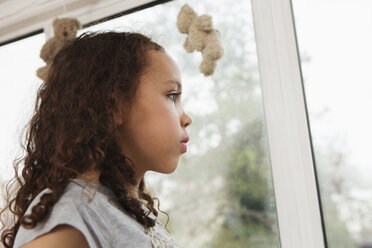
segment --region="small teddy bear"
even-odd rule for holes
[[[50,38],[43,46],[40,53],[40,57],[46,62],[46,66],[39,68],[36,73],[39,78],[45,81],[46,80],[48,71],[55,56],[60,50],[63,47],[73,40],[76,37],[78,29],[81,28],[81,24],[77,19],[73,18],[56,18],[53,22],[54,37]]]
[[[209,15],[205,15],[197,16],[196,12],[187,4],[182,6],[182,7],[177,17],[177,24],[178,30],[182,33],[188,34],[184,43],[184,47],[186,51],[190,53],[196,50],[201,52],[203,60],[199,67],[200,72],[207,76],[211,75],[214,71],[216,66],[216,61],[222,57],[224,52],[219,40],[220,36],[220,32],[212,27],[212,17]]]

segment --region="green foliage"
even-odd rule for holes
[[[249,124],[239,132],[232,138],[236,141],[230,151],[228,162],[225,166],[227,167],[225,194],[225,201],[221,206],[220,210],[223,215],[224,220],[214,239],[210,242],[209,247],[237,247],[278,247],[279,245],[275,215],[275,208],[270,174],[270,168],[266,159],[267,155],[264,148],[261,144],[265,142],[262,135],[262,122],[258,120]]]

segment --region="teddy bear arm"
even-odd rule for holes
[[[217,60],[221,58],[223,54],[223,49],[220,45],[219,43],[215,42],[211,43],[209,43],[205,48],[202,52],[203,57],[213,60]]]
[[[53,60],[55,53],[55,51],[58,46],[58,41],[53,37],[54,38],[50,38],[43,46],[40,52],[40,58],[41,58],[47,63],[51,62]]]
[[[49,66],[45,66],[40,68],[36,71],[36,75],[41,79],[44,81],[46,80],[47,75],[49,68]]]

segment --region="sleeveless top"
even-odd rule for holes
[[[113,193],[110,189],[99,183],[86,181],[81,179],[72,179],[59,199],[55,204],[46,218],[32,229],[25,229],[21,225],[16,235],[13,248],[19,248],[40,236],[47,233],[58,225],[65,224],[69,225],[79,230],[84,236],[90,248],[113,248],[117,247],[134,248],[176,248],[177,245],[163,225],[152,212],[148,216],[155,220],[156,224],[147,231],[138,221],[122,208],[119,204],[115,203],[115,198]],[[30,213],[32,207],[38,203],[41,196],[51,190],[47,188],[38,194],[27,209],[26,214]],[[151,211],[143,204],[142,205],[146,213]]]

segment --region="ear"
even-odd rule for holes
[[[119,106],[117,110],[114,114],[114,122],[115,126],[122,126],[124,122],[123,117],[123,106]]]
[[[116,126],[120,126],[124,124],[126,119],[127,119],[129,114],[131,110],[131,106],[129,103],[122,101],[121,101],[118,106],[116,111],[114,114],[114,123]]]

